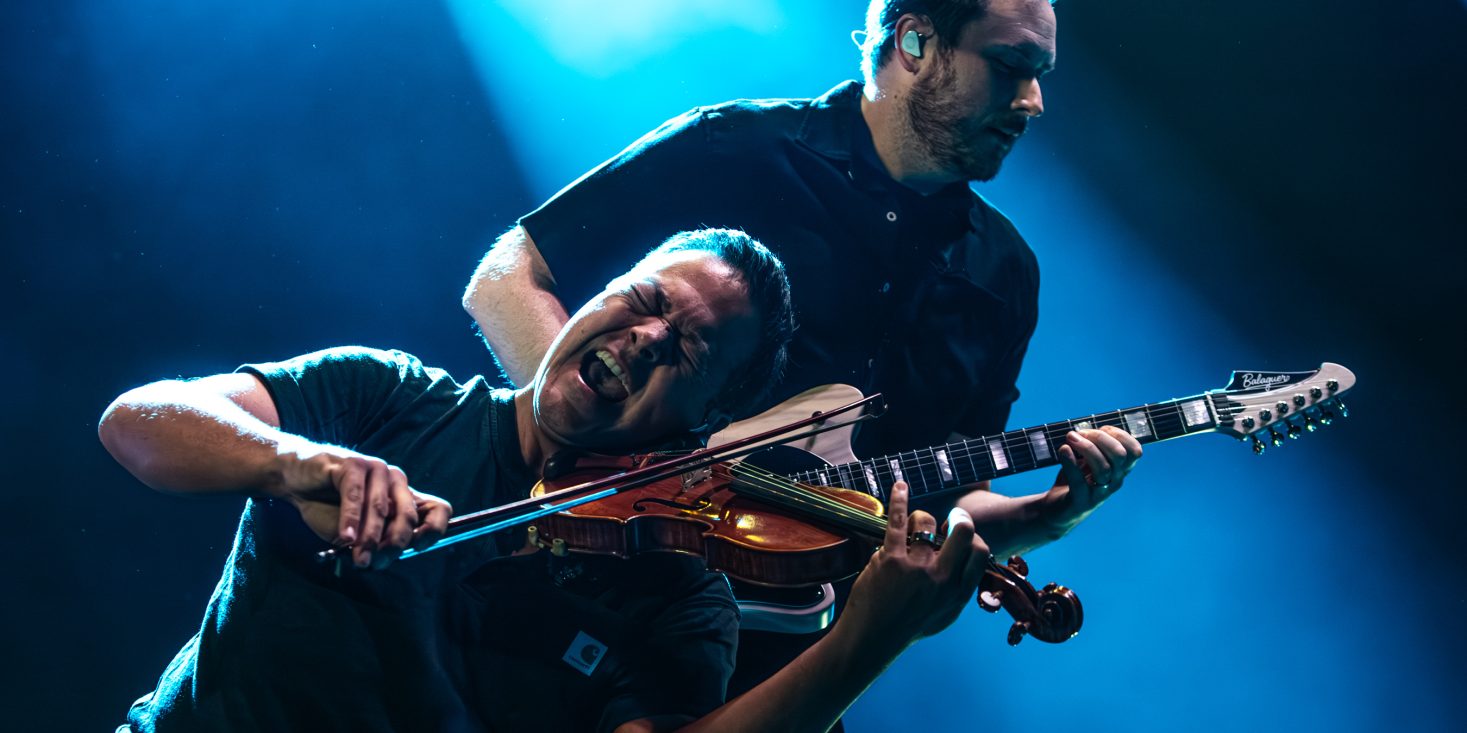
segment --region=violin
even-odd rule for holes
[[[529,542],[561,554],[572,552],[629,558],[645,552],[672,552],[700,556],[710,568],[751,584],[782,587],[808,586],[845,579],[859,572],[884,537],[887,522],[881,502],[865,493],[842,488],[802,484],[746,461],[721,463],[668,478],[541,518],[529,533]],[[1007,640],[1015,646],[1027,635],[1048,643],[1059,643],[1075,636],[1083,622],[1083,608],[1074,592],[1053,582],[1038,591],[1027,581],[1028,564],[1016,555],[1003,566],[990,556],[979,586],[978,605],[992,614],[1005,609],[1014,619]],[[586,483],[609,473],[635,470],[640,459],[587,456],[537,485],[532,497]]]
[[[859,572],[884,538],[887,522],[881,501],[861,491],[798,482],[742,458],[793,432],[817,424],[796,438],[850,426],[851,422],[828,424],[832,417],[880,403],[880,394],[759,434],[674,457],[657,454],[625,457],[589,455],[553,459],[528,499],[451,519],[447,535],[426,549],[404,551],[405,559],[499,530],[534,523],[526,532],[529,545],[548,548],[555,554],[583,553],[630,558],[646,552],[673,552],[703,557],[708,568],[756,585],[779,587],[809,586],[847,578]],[[1017,556],[1001,567],[991,556],[979,585],[978,604],[987,611],[1007,610],[1014,619],[1008,642],[1015,645],[1026,635],[1054,644],[1075,636],[1084,617],[1076,594],[1052,583],[1038,592],[1026,581],[1027,565]],[[335,549],[321,553],[323,560],[335,557]]]

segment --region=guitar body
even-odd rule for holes
[[[744,437],[755,435],[813,415],[824,413],[862,399],[862,393],[853,387],[840,383],[816,387],[801,393],[760,414],[732,424],[709,438],[708,447],[714,448]],[[807,437],[784,445],[819,457],[824,462],[837,464],[856,461],[851,446],[853,427],[847,426]]]

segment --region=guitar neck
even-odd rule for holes
[[[1069,431],[1110,425],[1124,429],[1144,444],[1212,431],[1218,426],[1218,413],[1211,397],[1205,394],[1081,417],[1003,433],[792,474],[796,482],[863,490],[884,502],[894,481],[905,480],[913,497],[942,494],[991,479],[1058,465],[1058,451]]]

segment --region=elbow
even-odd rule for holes
[[[162,490],[155,478],[156,447],[151,431],[159,416],[159,392],[178,382],[165,381],[151,384],[128,391],[114,400],[103,412],[98,422],[98,438],[111,456],[131,474],[152,488]]]
[[[127,441],[129,431],[128,426],[142,420],[142,412],[139,408],[138,394],[143,388],[138,388],[125,393],[114,400],[106,407],[99,420],[98,427],[98,439],[113,457],[121,460],[121,454]]]
[[[477,266],[462,296],[461,304],[465,311],[478,322],[492,315],[496,301],[505,297],[505,291],[511,287],[512,276],[516,273],[518,256],[510,244],[502,238],[485,256]]]

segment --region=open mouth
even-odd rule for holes
[[[623,368],[619,366],[609,352],[603,349],[598,349],[586,354],[583,358],[579,373],[582,380],[598,397],[614,403],[624,401],[629,395],[631,390],[628,378]]]

